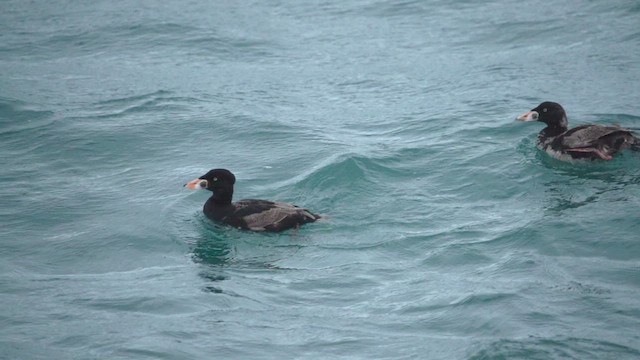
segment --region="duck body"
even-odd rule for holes
[[[615,154],[623,150],[631,148],[640,143],[629,130],[615,126],[587,125],[582,125],[567,131],[557,136],[547,137],[540,136],[538,148],[561,160],[612,160]]]
[[[205,204],[203,210],[204,214],[211,220],[229,225],[241,229],[255,231],[277,232],[298,227],[303,224],[315,221],[321,217],[316,215],[305,209],[286,203],[255,199],[246,199],[225,205],[217,205],[212,196]]]
[[[203,209],[204,214],[211,220],[241,229],[262,232],[278,232],[298,227],[306,223],[313,222],[320,219],[319,215],[314,214],[308,210],[291,204],[266,200],[248,199],[232,202],[233,188],[235,177],[232,173],[224,169],[215,169],[185,185],[191,189],[206,189],[213,192],[212,196],[205,203]]]
[[[548,125],[538,135],[538,142],[537,147],[555,158],[563,161],[586,160],[612,160],[617,153],[626,149],[640,150],[640,139],[636,138],[632,131],[618,126],[584,125],[569,129],[566,114],[561,105],[553,102],[543,102],[537,107],[517,118],[523,121],[539,121]]]

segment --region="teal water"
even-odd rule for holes
[[[640,154],[626,153],[612,162],[576,165],[559,163],[534,149],[538,124],[515,123],[514,118],[545,100],[557,101],[567,109],[570,125],[613,122],[640,129],[640,7],[636,0],[592,1],[357,1],[189,2],[131,1],[57,2],[4,0],[0,7],[0,359],[639,359],[640,351]],[[215,167],[225,167],[237,174],[236,198],[261,198],[292,202],[328,216],[328,221],[307,225],[297,233],[255,234],[212,225],[200,212],[208,194],[185,190],[181,185]]]

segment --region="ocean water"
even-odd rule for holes
[[[640,129],[640,4],[635,0],[591,1],[416,1],[363,0],[353,1],[30,1],[4,0],[0,7],[0,359],[640,359],[640,154],[626,153],[609,163],[567,164],[552,160],[534,147],[540,124],[515,122],[515,117],[548,99],[564,105],[571,125],[611,122]],[[185,190],[181,185],[215,167],[227,167],[237,175],[236,197],[287,201],[326,215],[327,221],[306,225],[296,233],[256,234],[213,225],[200,211],[209,194]]]

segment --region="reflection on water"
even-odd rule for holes
[[[233,261],[235,251],[232,245],[234,237],[237,237],[233,229],[216,224],[210,221],[201,214],[199,214],[195,222],[196,227],[195,230],[197,235],[191,244],[192,248],[192,252],[191,256],[193,261],[202,265],[199,275],[206,280],[206,286],[202,289],[206,292],[217,293],[223,293],[222,287],[215,284],[227,279],[227,275],[225,275],[225,266],[228,262]]]
[[[228,226],[216,224],[208,219],[201,213],[195,214],[189,213],[184,215],[193,217],[182,222],[183,226],[177,231],[183,234],[179,237],[191,248],[191,257],[194,262],[201,265],[199,275],[206,280],[207,286],[204,287],[204,291],[216,293],[224,293],[221,282],[230,278],[231,274],[242,272],[292,270],[288,267],[279,264],[291,258],[295,258],[299,251],[305,247],[306,237],[298,232],[272,233],[256,233],[232,228]]]
[[[549,195],[547,199],[548,203],[544,210],[555,213],[560,213],[566,210],[578,208],[601,201],[614,202],[625,202],[632,198],[637,198],[638,186],[640,182],[640,155],[632,152],[625,152],[621,157],[609,162],[600,161],[579,163],[574,164],[559,161],[543,155],[542,163],[546,169],[551,171],[553,179],[545,182],[545,192]]]
[[[222,266],[233,257],[233,250],[230,246],[229,239],[234,237],[231,233],[235,229],[225,229],[223,226],[215,224],[202,217],[198,221],[198,226],[199,234],[193,244],[192,257],[195,262],[211,265]]]

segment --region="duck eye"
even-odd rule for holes
[[[218,180],[217,176],[216,178],[215,176],[212,180],[215,182],[219,181]]]
[[[544,108],[543,111],[544,112],[546,113],[548,110],[547,108]]]

